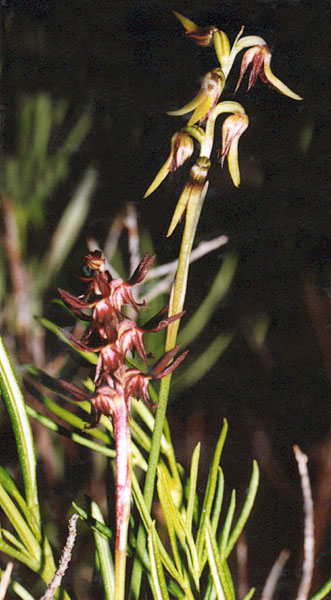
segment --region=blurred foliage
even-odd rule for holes
[[[1,205],[3,228],[1,241],[3,260],[0,266],[0,276],[3,307],[0,314],[0,321],[11,336],[17,337],[21,345],[21,357],[33,357],[39,363],[44,361],[42,343],[33,316],[41,313],[44,294],[60,268],[68,257],[80,233],[89,212],[91,197],[96,181],[96,175],[94,169],[87,169],[71,198],[67,202],[62,214],[58,213],[55,229],[51,229],[46,222],[46,215],[60,183],[68,177],[73,154],[77,152],[89,129],[91,120],[87,112],[83,114],[68,131],[68,102],[64,100],[54,102],[48,95],[42,93],[21,101],[17,114],[17,132],[14,154],[4,157],[0,173]],[[59,144],[59,138],[64,135],[64,139]]]

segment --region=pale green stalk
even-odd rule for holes
[[[169,315],[175,314],[183,310],[187,285],[190,256],[203,202],[207,191],[206,185],[200,194],[191,198],[187,208],[185,224],[180,252],[177,272],[172,294]],[[144,499],[147,508],[150,512],[153,498],[156,471],[159,458],[161,439],[163,431],[170,385],[171,374],[161,381],[159,400],[159,406],[156,414],[150,454],[144,489]],[[142,573],[142,563],[140,558],[144,553],[146,542],[146,530],[141,522],[138,531],[136,552],[131,581],[131,597],[138,600],[140,589]],[[166,352],[175,346],[179,324],[179,320],[170,325],[167,331]]]

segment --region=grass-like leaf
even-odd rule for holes
[[[187,526],[190,531],[192,530],[192,524],[193,518],[194,508],[196,497],[196,487],[197,483],[198,471],[200,452],[200,443],[198,443],[193,452],[191,461],[190,476],[188,496],[186,516],[186,522]]]
[[[175,504],[173,498],[171,491],[171,486],[172,480],[164,465],[160,465],[158,471],[158,488],[159,496],[162,508],[169,515],[168,518],[172,523],[173,527],[182,547],[185,551],[187,559],[188,569],[195,583],[197,590],[199,590],[199,566],[197,553],[192,533],[185,520]],[[185,570],[183,572],[185,575]]]
[[[253,588],[255,587],[251,588],[247,594],[241,599],[243,600],[251,600],[251,599],[255,592],[255,588]]]
[[[177,516],[175,512],[171,501],[170,494],[165,478],[162,474],[159,466],[158,473],[158,480],[157,485],[159,497],[164,514],[167,526],[167,529],[176,567],[182,578],[184,578],[183,566],[176,538],[176,530],[178,534],[183,546],[185,545],[185,539],[181,534],[180,527],[177,521]]]
[[[135,502],[144,526],[148,533],[150,529],[152,524],[152,520],[149,511],[148,512],[138,481],[133,471],[132,474],[132,490]],[[157,537],[162,561],[165,567],[171,576],[183,587],[183,579],[182,575],[178,572],[173,561],[168,554],[165,549],[159,537]]]
[[[38,497],[36,477],[36,462],[33,439],[30,425],[27,415],[23,396],[12,367],[10,359],[6,351],[1,336],[0,339],[0,387],[11,421],[15,437],[18,455],[22,471],[27,505],[31,514],[31,528],[40,527],[40,517]]]
[[[211,576],[213,581],[216,592],[217,598],[219,600],[226,600],[221,581],[220,576],[220,568],[221,570],[220,559],[218,553],[216,541],[215,541],[209,521],[208,516],[205,521],[206,527],[205,535],[208,560],[210,567]]]
[[[78,433],[69,431],[63,427],[59,425],[51,419],[39,413],[33,408],[27,405],[27,411],[29,415],[45,426],[49,429],[58,433],[64,437],[68,438],[77,443],[81,445],[96,451],[106,456],[113,458],[116,456],[115,450],[113,450],[105,446],[98,444]]]
[[[233,489],[231,496],[230,504],[224,524],[221,533],[219,545],[219,549],[221,560],[222,562],[225,557],[226,549],[230,532],[234,513],[236,504],[236,493]]]
[[[105,537],[104,533],[100,531],[100,526],[104,525],[103,520],[103,516],[96,502],[92,501],[91,504],[91,516],[95,519],[95,523],[92,528],[94,537],[100,572],[101,574],[104,588],[105,600],[113,600],[114,596],[114,568],[113,561],[107,537]],[[109,529],[104,526],[104,529]]]
[[[0,483],[0,503],[1,507],[4,512],[19,536],[24,546],[26,551],[36,562],[40,562],[41,558],[41,550],[39,544],[26,521],[2,485]]]
[[[153,520],[150,530],[148,534],[148,546],[150,562],[152,585],[153,592],[155,600],[169,600],[169,597],[163,569],[162,562],[160,555],[156,533],[155,523]]]
[[[321,600],[327,596],[327,595],[331,590],[331,577],[310,599],[311,600]]]
[[[225,560],[222,562],[218,549],[217,544],[208,516],[206,519],[206,546],[209,565],[210,565],[211,575],[215,586],[217,598],[228,600],[235,600],[235,596],[233,583],[230,571]]]
[[[225,333],[217,336],[204,351],[199,353],[199,357],[195,360],[188,363],[184,371],[180,376],[175,378],[172,392],[176,395],[186,388],[194,385],[198,381],[203,378],[206,374],[214,365],[233,339],[234,335],[233,333]]]
[[[254,459],[251,478],[248,489],[245,501],[242,510],[234,528],[230,536],[226,549],[225,554],[225,558],[227,558],[231,552],[243,529],[246,523],[254,504],[259,482],[259,469],[256,461]]]
[[[221,467],[218,467],[218,471],[219,475],[218,478],[218,482],[214,506],[212,514],[211,523],[212,530],[215,536],[217,530],[223,501],[224,489],[224,476]]]
[[[84,352],[79,350],[69,341],[64,332],[61,328],[54,323],[47,319],[43,317],[36,317],[37,320],[42,326],[55,334],[66,344],[80,356],[90,363],[96,365],[98,360],[97,354],[90,352]]]
[[[9,495],[13,498],[21,510],[24,516],[27,523],[29,523],[32,530],[34,534],[38,539],[39,534],[39,530],[37,526],[33,521],[32,516],[26,503],[23,497],[20,493],[15,483],[7,472],[4,468],[0,466],[0,483],[4,488]]]
[[[201,574],[204,564],[203,555],[206,525],[205,527],[206,518],[210,519],[210,516],[214,499],[218,475],[218,469],[221,456],[228,429],[228,425],[226,420],[224,420],[222,430],[218,440],[213,459],[208,478],[207,485],[201,515],[197,536],[196,544]]]
[[[53,235],[48,253],[45,257],[44,262],[39,269],[40,277],[38,281],[42,289],[48,284],[55,272],[59,270],[67,257],[86,219],[90,206],[90,198],[96,183],[96,173],[94,169],[88,169],[77,189],[73,197],[68,204],[62,215],[56,230]]]
[[[113,535],[111,530],[104,524],[102,514],[100,511],[93,511],[98,513],[98,515],[92,513],[92,508],[91,509],[91,514],[88,514],[87,512],[74,502],[71,503],[74,509],[78,514],[81,519],[85,521],[92,530],[92,531],[97,533],[108,539],[112,539]],[[92,501],[91,508],[93,503]]]

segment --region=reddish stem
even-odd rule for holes
[[[118,403],[114,412],[112,418],[116,448],[116,531],[115,554],[115,593],[114,600],[123,600],[125,591],[125,580],[128,528],[130,513],[131,491],[131,445],[128,414],[127,408],[124,400]]]

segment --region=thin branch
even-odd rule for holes
[[[104,247],[104,255],[110,260],[112,259],[117,249],[119,240],[124,226],[124,216],[121,212],[112,222]]]
[[[212,251],[217,249],[222,246],[228,243],[228,238],[226,235],[222,235],[208,241],[202,242],[192,251],[190,258],[190,264],[194,262],[203,256]],[[171,273],[175,273],[178,265],[178,259],[150,270],[147,275],[145,280],[152,279],[166,275]]]
[[[139,234],[138,225],[137,211],[133,203],[128,203],[126,209],[126,213],[124,219],[124,225],[128,232],[128,243],[130,258],[130,273],[133,273],[139,263],[141,259]]]
[[[248,578],[247,559],[248,555],[246,535],[242,532],[238,540],[236,547],[237,568],[238,576],[238,594],[241,599],[248,593]]]
[[[1,198],[3,223],[3,242],[7,258],[13,293],[14,310],[16,314],[16,325],[21,347],[25,349],[26,354],[24,360],[31,356],[29,345],[29,330],[31,326],[31,308],[30,303],[28,274],[22,259],[22,253],[20,243],[20,236],[19,232],[13,204],[10,198],[3,194]]]
[[[308,457],[300,449],[296,444],[293,448],[298,467],[300,477],[303,497],[304,519],[304,555],[302,571],[302,576],[299,587],[296,600],[306,600],[311,586],[314,564],[314,524],[313,503],[310,483],[307,465],[308,461]]]
[[[149,292],[144,294],[144,299],[147,305],[149,305],[153,299],[163,294],[167,294],[170,292],[174,279],[174,273],[172,272],[166,277],[161,280],[155,285],[153,287]]]
[[[75,541],[77,533],[76,529],[79,516],[77,513],[74,513],[72,517],[70,518],[68,526],[68,534],[65,546],[64,546],[57,570],[55,573],[44,594],[39,600],[52,600],[57,589],[60,586],[62,578],[67,570],[69,562],[70,562]]]
[[[262,591],[261,600],[272,600],[275,590],[283,570],[286,563],[290,555],[289,549],[283,549],[274,564],[268,576]]]
[[[12,570],[13,570],[13,562],[9,561],[7,565],[5,570],[2,575],[0,585],[0,600],[4,600],[6,596],[7,590],[10,583]]]

